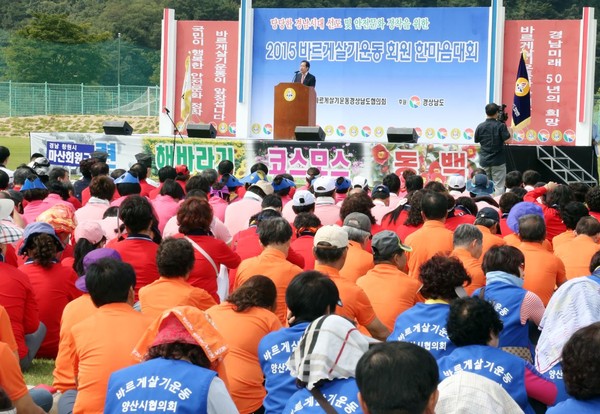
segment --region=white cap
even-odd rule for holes
[[[294,195],[292,200],[293,206],[299,207],[314,204],[315,202],[315,198],[313,194],[309,191],[307,190],[298,190],[300,191],[296,191]]]
[[[334,191],[335,189],[335,181],[332,177],[326,176],[322,176],[312,181],[312,186],[314,191],[320,193]]]
[[[355,176],[352,181],[352,187],[354,188],[359,187],[363,189],[366,189],[368,186],[368,179],[362,176]]]
[[[316,248],[319,243],[324,242],[329,243],[331,247],[338,248],[348,247],[348,235],[346,231],[341,227],[336,225],[327,225],[318,229],[314,237],[313,244]]]
[[[464,176],[460,175],[451,175],[447,180],[447,185],[449,189],[457,190],[464,189],[466,186],[466,181]]]

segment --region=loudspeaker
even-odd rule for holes
[[[322,128],[317,126],[299,126],[295,128],[295,139],[298,141],[325,141],[325,134]]]
[[[106,135],[132,135],[134,129],[125,121],[105,121],[103,124],[103,130]]]
[[[418,136],[414,128],[404,128],[388,127],[387,134],[388,142],[393,143],[417,143],[418,139]]]
[[[216,138],[217,134],[215,127],[211,124],[188,124],[187,129],[187,133],[188,137],[193,138]]]

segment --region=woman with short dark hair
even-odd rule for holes
[[[436,360],[449,353],[456,347],[450,341],[446,332],[446,321],[450,307],[450,302],[458,297],[467,295],[463,287],[466,282],[470,284],[471,279],[461,262],[457,258],[436,255],[421,266],[419,276],[423,285],[419,293],[426,299],[425,303],[420,302],[399,315],[395,322],[393,331],[386,341],[402,341],[414,343],[423,347],[432,353]]]
[[[545,308],[540,298],[534,293],[523,289],[523,282],[525,258],[520,250],[511,246],[493,246],[483,257],[483,269],[486,275],[486,286],[473,292],[473,296],[477,296],[493,304],[505,326],[499,337],[499,347],[506,351],[521,357],[531,363],[535,344],[531,343],[529,336],[530,322],[537,326],[541,321]]]
[[[229,390],[233,399],[241,414],[247,414],[261,412],[264,398],[266,393],[263,383],[264,379],[258,358],[258,346],[261,339],[266,335],[281,328],[281,324],[278,318],[274,313],[277,293],[275,285],[271,279],[261,275],[257,275],[250,278],[230,295],[226,302],[211,308],[207,312],[224,338],[229,347],[230,351],[224,360],[229,382]]]
[[[221,264],[230,269],[236,269],[241,261],[240,257],[224,242],[214,237],[210,227],[213,220],[213,212],[209,203],[205,198],[195,197],[188,197],[181,205],[177,213],[177,220],[180,234],[174,237],[185,237],[193,245],[196,260],[188,280],[191,285],[205,290],[220,304],[220,300],[217,291],[217,278]]]

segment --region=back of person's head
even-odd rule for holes
[[[514,205],[518,204],[519,202],[524,201],[518,195],[512,192],[506,192],[500,197],[499,201],[499,205],[500,209],[503,214],[508,214]]]
[[[105,219],[109,217],[118,217],[119,211],[119,207],[117,206],[112,206],[105,210],[105,211],[102,218]]]
[[[49,181],[45,184],[46,186],[49,194],[56,194],[60,196],[62,200],[67,200],[69,196],[69,193],[68,188],[63,182],[59,181]]]
[[[517,187],[521,187],[523,184],[523,177],[521,172],[516,170],[515,170],[508,172],[506,175],[505,182],[505,186],[507,189],[511,189]]]
[[[259,222],[257,228],[257,234],[262,245],[266,247],[273,244],[284,244],[290,241],[292,237],[292,229],[288,221],[281,217],[277,217],[269,220]]]
[[[211,186],[217,182],[219,173],[215,170],[216,169],[210,168],[202,171],[201,174],[209,183]]]
[[[217,169],[219,175],[230,174],[232,174],[234,169],[234,165],[232,161],[228,160],[223,160],[218,164]]]
[[[575,200],[574,199],[571,189],[568,186],[563,184],[559,184],[554,188],[546,193],[545,204],[549,207],[555,208],[559,210],[563,208],[568,203]]]
[[[204,191],[207,195],[210,191],[210,184],[208,180],[204,176],[200,175],[194,175],[187,180],[185,187],[187,192],[197,189]]]
[[[338,226],[328,225],[320,228],[315,235],[313,242],[313,253],[316,260],[325,264],[331,264],[335,263],[344,257],[348,248],[348,236],[345,230]]]
[[[234,311],[238,312],[242,312],[253,307],[259,307],[271,310],[275,310],[277,293],[276,287],[273,281],[268,277],[261,275],[256,275],[251,277],[247,280],[239,287],[227,298],[227,302],[231,303],[234,307]]]
[[[16,185],[23,185],[26,180],[32,177],[35,177],[35,174],[31,168],[25,165],[19,167],[14,171],[13,176],[13,184]]]
[[[525,188],[521,187],[514,187],[509,190],[511,192],[509,193],[515,194],[522,202],[527,192],[527,191]]]
[[[139,180],[143,180],[147,178],[147,168],[146,166],[141,164],[142,163],[135,163],[130,167],[130,171],[134,171],[136,173]]]
[[[265,191],[258,186],[256,185],[250,185],[252,186],[248,187],[247,192],[249,192],[253,193],[257,195],[262,199],[266,197],[266,195]]]
[[[365,191],[361,191],[358,193],[348,195],[346,199],[342,203],[340,210],[340,217],[342,221],[351,213],[360,213],[364,214],[368,217],[372,224],[376,224],[376,220],[371,212],[372,207],[374,207],[373,201]]]
[[[124,174],[126,173],[126,170],[120,168],[116,169],[115,169],[109,173],[110,177],[116,180]]]
[[[437,387],[439,380],[438,365],[431,353],[417,345],[411,343],[395,341],[373,345],[361,358],[358,362],[356,370],[356,380],[360,393],[360,400],[363,406],[363,410],[372,414],[412,414],[433,413],[437,399]]]
[[[598,358],[598,349],[600,349],[600,322],[596,322],[575,332],[567,342],[563,348],[562,353],[562,368],[564,381],[566,390],[570,396],[580,400],[590,400],[600,397],[600,358]]]
[[[447,212],[447,199],[445,195],[439,192],[427,191],[423,196],[421,203],[421,210],[426,219],[431,220],[441,220],[446,218]]]
[[[208,201],[208,194],[202,190],[198,189],[187,191],[185,197],[186,199],[191,198],[199,198],[204,199]]]
[[[460,224],[455,230],[453,234],[453,247],[469,247],[474,241],[477,244],[481,245],[483,241],[483,233],[475,225],[467,224]]]
[[[600,224],[596,218],[589,216],[585,217],[582,217],[579,221],[576,226],[575,231],[578,235],[586,235],[590,237],[596,237],[600,232]]]
[[[311,322],[319,317],[327,314],[334,313],[339,299],[339,292],[337,287],[331,279],[322,273],[312,270],[303,272],[295,276],[287,287],[285,297],[286,302],[288,309],[292,312],[293,322],[289,323],[291,325],[303,322]]]
[[[68,170],[62,167],[54,167],[48,172],[49,181],[59,181],[59,180],[67,178],[69,173]]]
[[[107,176],[98,176],[91,179],[89,188],[90,196],[109,201],[113,198],[116,187],[112,179]]]
[[[506,245],[501,246],[493,246],[486,252],[483,258],[482,267],[484,273],[495,271],[502,271],[518,277],[520,276],[520,268],[523,268],[525,260],[523,253],[515,247]]]
[[[405,178],[405,183],[406,191],[410,193],[411,192],[423,189],[424,185],[424,181],[422,176],[414,174],[416,175],[411,175]]]
[[[123,200],[119,208],[119,219],[125,224],[129,234],[133,234],[148,230],[154,218],[152,206],[146,197],[142,197],[138,195],[132,195]]]
[[[265,176],[268,175],[269,171],[269,170],[267,165],[261,162],[260,162],[253,164],[250,170],[250,172],[251,174],[257,171],[261,171],[264,172]]]
[[[306,172],[306,180],[309,185],[311,184],[314,179],[320,176],[320,172],[319,168],[315,167],[309,167]]]
[[[98,161],[92,165],[90,169],[91,175],[93,177],[101,176],[105,176],[109,174],[109,167],[106,163]]]
[[[10,155],[10,149],[4,146],[0,146],[0,165],[4,165],[6,161]]]
[[[187,197],[180,207],[177,213],[177,220],[179,224],[179,231],[185,235],[194,230],[198,230],[209,231],[213,218],[213,210],[206,198],[194,197]]]
[[[590,211],[600,213],[600,186],[595,186],[590,188],[587,193],[585,197],[585,202]]]
[[[447,189],[444,184],[438,181],[430,181],[425,185],[424,189],[430,191],[432,191],[440,193],[446,193]]]
[[[497,337],[503,328],[503,322],[491,303],[476,297],[455,299],[450,305],[450,311],[448,316],[447,327],[448,335],[451,341],[458,347],[472,345],[488,345],[493,339],[493,337]]]
[[[392,193],[396,193],[396,194],[400,191],[401,183],[400,178],[394,173],[390,173],[383,177],[382,184],[386,186],[389,190]]]
[[[92,178],[91,177],[91,169],[92,165],[99,161],[95,158],[87,158],[89,159],[84,159],[80,161],[79,166],[80,174],[84,177],[88,179]]]
[[[195,262],[195,252],[193,247],[189,241],[183,238],[167,238],[162,240],[157,252],[156,261],[159,274],[163,277],[169,278],[173,278],[185,276],[193,269]]]
[[[466,196],[462,196],[455,200],[455,208],[457,207],[464,212],[471,215],[476,216],[478,212],[478,207],[474,199]]]
[[[170,179],[175,180],[175,179],[177,175],[175,168],[169,165],[163,167],[158,170],[158,178],[160,183],[164,183],[166,180],[170,178]]]
[[[418,226],[423,223],[423,219],[421,207],[421,203],[426,191],[423,190],[417,190],[407,195],[407,201],[409,206],[410,206],[406,220],[403,224],[411,226]]]
[[[568,230],[574,230],[578,223],[580,219],[584,217],[589,216],[589,212],[586,206],[581,202],[576,201],[572,201],[568,203],[561,209],[560,214],[563,222]]]
[[[269,194],[271,195],[267,195],[262,199],[261,203],[261,207],[263,210],[266,209],[277,209],[281,210],[283,206],[282,200],[278,195],[274,194]]]
[[[544,218],[538,215],[534,214],[529,214],[521,217],[518,221],[518,235],[522,241],[531,242],[541,242],[545,239],[546,235],[546,227],[545,223]]]
[[[580,202],[585,202],[585,197],[587,193],[590,188],[590,186],[585,183],[581,182],[572,182],[574,183],[569,183],[568,186],[571,191],[574,200]]]
[[[485,112],[487,116],[494,116],[499,112],[500,108],[497,104],[493,103],[490,103],[485,106]]]
[[[308,212],[297,214],[294,220],[293,225],[299,235],[303,235],[301,234],[308,231],[313,234],[316,233],[317,229],[321,226],[321,221],[315,214]]]
[[[540,173],[534,170],[526,170],[522,175],[523,184],[527,186],[533,186],[537,183],[541,181],[541,177],[542,178]]]
[[[163,184],[160,189],[159,194],[162,195],[166,195],[176,200],[182,200],[185,196],[184,192],[181,186],[173,179],[168,178]]]
[[[90,265],[86,272],[86,286],[93,302],[96,307],[100,307],[107,304],[114,303],[127,303],[136,283],[136,276],[133,267],[127,263],[113,259],[106,258],[97,261]]]
[[[141,192],[141,185],[137,182],[123,182],[115,185],[120,196],[139,195]],[[128,173],[134,178],[140,178],[137,176],[137,172],[130,170]]]
[[[456,288],[461,287],[466,283],[471,284],[471,278],[458,258],[441,255],[436,255],[421,265],[419,269],[419,277],[423,285],[420,292],[426,299],[435,299],[450,300],[458,297]]]

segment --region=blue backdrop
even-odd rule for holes
[[[488,54],[489,8],[358,8],[354,9],[254,9],[254,22],[251,136],[266,138],[272,134],[273,112],[273,87],[280,82],[290,82],[302,59],[310,60],[312,73],[317,77],[317,122],[330,137],[352,140],[385,138],[385,132],[389,126],[417,128],[423,142],[470,143],[476,125],[485,118],[484,107],[486,102]]]

